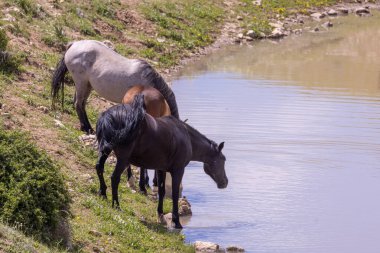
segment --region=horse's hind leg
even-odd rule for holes
[[[157,211],[160,220],[163,215],[163,202],[165,194],[165,181],[166,173],[162,171],[158,170],[157,169],[158,187],[159,198]]]
[[[88,119],[87,114],[85,109],[86,105],[87,98],[89,97],[91,91],[91,87],[88,81],[86,80],[74,80],[78,78],[73,77],[76,87],[76,92],[74,102],[75,100],[75,108],[80,121],[80,129],[85,132],[88,133],[92,133],[94,132]]]
[[[126,160],[121,159],[118,157],[114,172],[113,173],[111,177],[112,193],[112,207],[114,207],[116,202],[116,208],[120,209],[120,207],[118,197],[118,188],[120,181],[120,179],[121,175],[128,163]]]
[[[104,153],[100,155],[98,161],[96,165],[96,169],[100,184],[99,195],[105,198],[107,198],[106,193],[107,186],[106,186],[103,173],[104,173],[104,165],[106,160],[107,160],[109,153],[110,152],[104,152]]]
[[[145,196],[147,193],[146,187],[147,181],[147,176],[148,178],[147,174],[148,174],[146,169],[145,169],[141,167],[140,170],[140,172],[139,187],[141,194],[142,192]],[[149,181],[149,178],[148,179]]]

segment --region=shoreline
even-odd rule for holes
[[[255,42],[264,40],[273,41],[280,41],[285,39],[289,36],[296,35],[302,35],[303,32],[318,32],[321,30],[311,31],[308,25],[313,22],[317,22],[317,27],[324,27],[329,30],[333,25],[332,21],[340,17],[343,17],[349,15],[356,15],[363,18],[371,18],[372,14],[372,10],[380,11],[380,2],[376,1],[375,3],[339,3],[334,5],[322,7],[313,7],[308,9],[308,15],[296,13],[288,17],[281,17],[273,20],[273,32],[276,33],[280,29],[282,33],[281,35],[272,37],[268,36],[260,38],[254,38],[250,39],[248,35],[243,33],[243,29],[239,25],[239,17],[229,17],[224,24],[220,34],[214,42],[208,46],[201,48],[194,54],[190,57],[185,57],[176,65],[168,68],[164,68],[161,73],[171,86],[172,81],[180,76],[181,70],[188,64],[195,62],[201,58],[232,45],[247,46],[252,46]],[[328,12],[332,10],[336,11],[329,14]],[[367,14],[364,9],[369,10]],[[278,23],[280,27],[276,26]]]

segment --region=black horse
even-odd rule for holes
[[[218,145],[187,124],[171,116],[155,118],[145,113],[143,95],[137,95],[131,105],[124,104],[114,106],[101,114],[96,127],[96,133],[99,144],[99,157],[96,168],[100,183],[99,195],[106,197],[106,186],[103,175],[105,162],[112,149],[117,157],[116,167],[111,177],[112,191],[112,204],[119,208],[118,193],[118,187],[123,170],[130,164],[146,168],[153,168],[157,171],[159,192],[158,213],[160,219],[163,214],[163,201],[165,193],[165,172],[171,173],[172,179],[172,196],[173,202],[172,219],[175,224],[175,228],[182,228],[179,220],[178,207],[179,188],[184,173],[184,169],[191,160],[204,162],[204,170],[217,184],[217,188],[226,188],[228,183],[224,167],[226,158],[222,153],[224,142]]]

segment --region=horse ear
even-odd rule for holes
[[[224,142],[221,142],[218,147],[219,152],[221,152],[221,150],[222,150],[224,146]]]

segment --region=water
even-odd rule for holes
[[[213,181],[203,171],[201,164],[192,162],[186,170],[184,178],[184,193],[192,204],[193,216],[183,231],[188,242],[199,240],[216,242],[224,246],[236,244],[245,248],[246,252],[265,253],[320,253],[355,252],[370,253],[380,252],[380,27],[380,16],[377,12],[373,18],[359,18],[352,16],[335,20],[332,31],[317,34],[307,33],[299,37],[289,38],[280,43],[260,42],[251,47],[232,47],[207,57],[186,68],[181,75],[173,84],[182,118],[189,118],[189,123],[216,142],[225,141],[226,170],[230,185],[224,190],[219,190]]]

